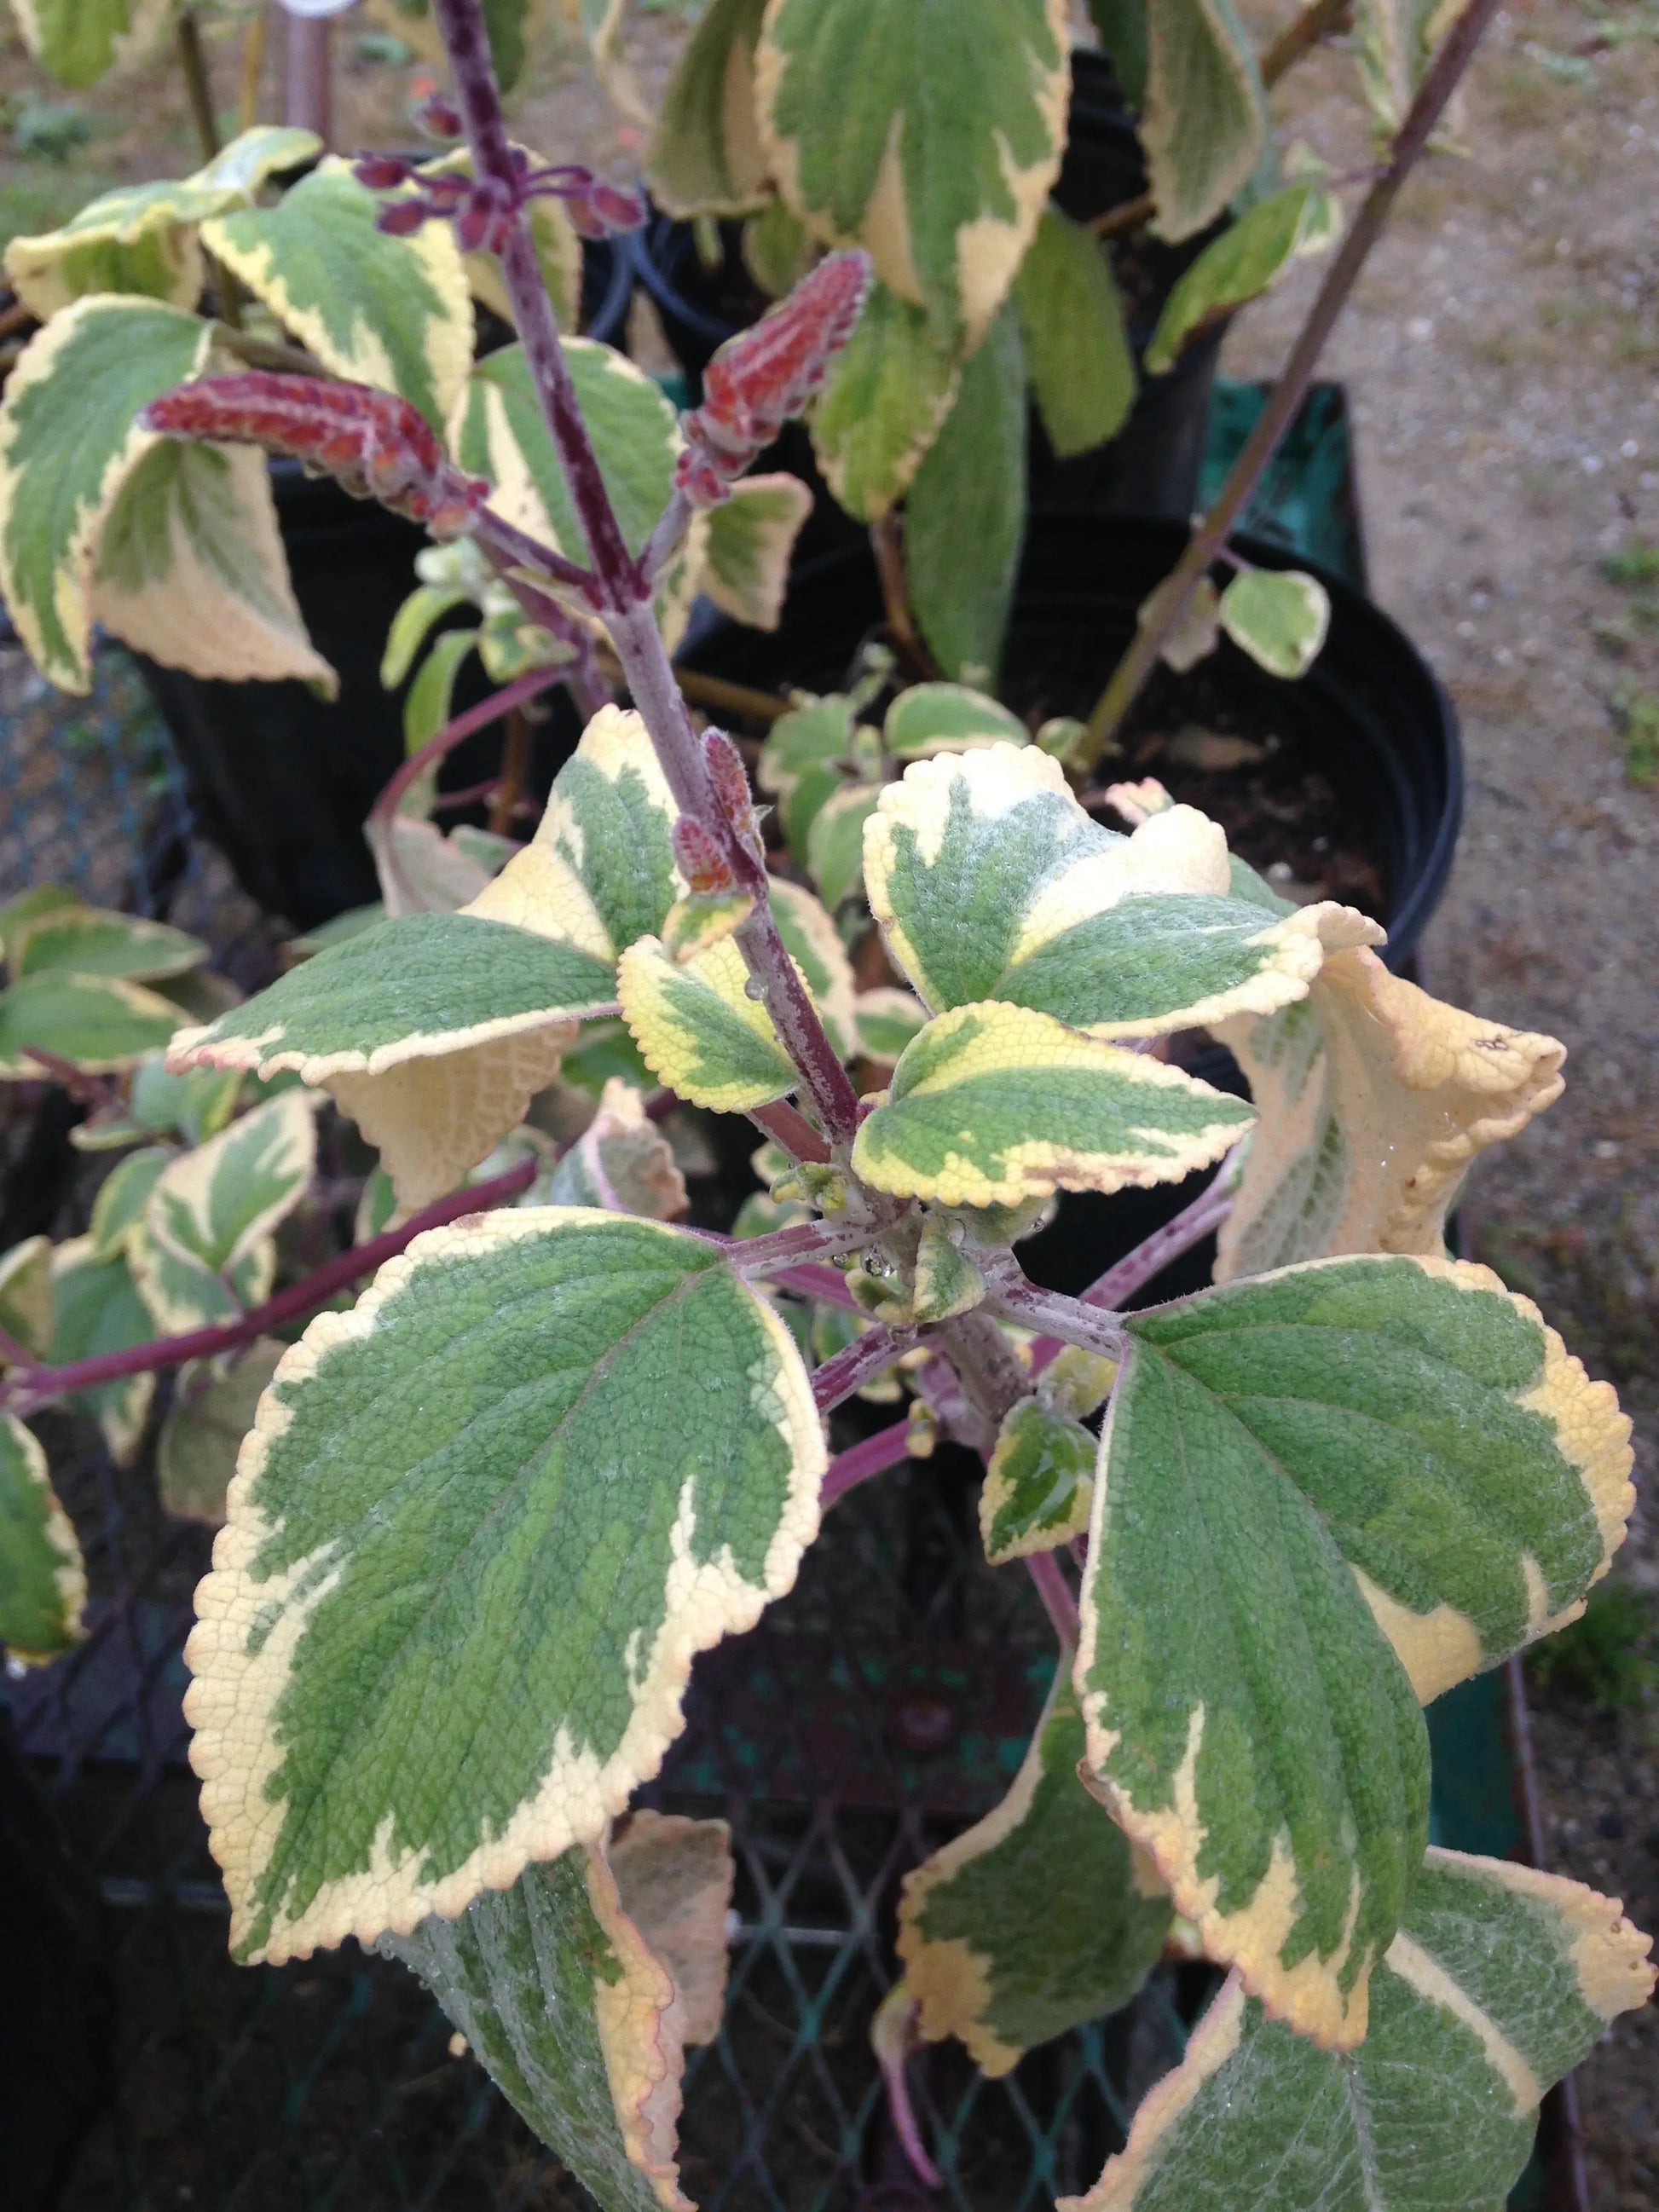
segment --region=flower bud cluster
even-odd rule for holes
[[[645,217],[644,202],[638,193],[611,185],[580,164],[537,165],[524,148],[511,149],[512,176],[477,179],[465,170],[418,167],[389,154],[364,156],[353,165],[356,179],[372,191],[400,193],[379,213],[378,228],[392,235],[411,235],[429,220],[452,221],[463,252],[502,252],[514,217],[537,199],[558,199],[580,236],[593,240],[639,228]],[[448,109],[443,119],[459,121]]]
[[[860,250],[831,254],[817,266],[772,313],[719,349],[705,372],[702,404],[683,420],[687,445],[679,459],[677,481],[694,505],[705,507],[722,503],[732,485],[821,388],[834,360],[850,338],[862,310],[871,276],[870,258]]]

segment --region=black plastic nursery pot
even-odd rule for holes
[[[1144,380],[1133,408],[1119,436],[1091,453],[1062,461],[1054,456],[1034,410],[1030,447],[1033,506],[1087,504],[1106,511],[1188,518],[1194,507],[1224,325],[1218,325],[1190,343],[1170,372]],[[718,223],[719,258],[705,261],[694,225],[657,214],[633,242],[640,283],[653,304],[695,403],[701,397],[702,376],[718,346],[759,319],[770,304],[744,264],[741,222]],[[1073,51],[1067,149],[1052,198],[1066,214],[1084,222],[1142,197],[1148,181],[1137,132],[1105,56],[1091,49]],[[1126,301],[1137,360],[1144,351],[1170,289],[1212,235],[1212,231],[1174,246],[1142,235],[1109,249]],[[819,486],[806,437],[799,434],[788,452],[775,452],[763,465],[787,466]],[[802,549],[808,559],[828,545],[822,528]]]

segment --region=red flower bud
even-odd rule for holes
[[[382,209],[377,217],[377,227],[381,232],[392,236],[409,236],[418,231],[434,213],[430,204],[422,198],[411,198],[393,202]]]
[[[412,173],[410,164],[392,155],[375,155],[361,157],[353,165],[353,176],[358,183],[369,190],[378,191],[393,189],[409,180]]]

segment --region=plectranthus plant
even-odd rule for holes
[[[678,1225],[601,1147],[525,1206],[468,1205],[405,1244],[349,1310],[325,1312],[277,1359],[240,1452],[187,1652],[194,1759],[240,1960],[283,1961],[356,1936],[412,1965],[524,2116],[607,2209],[684,2206],[675,2148],[684,2051],[717,2031],[732,1863],[721,1826],[629,1810],[678,1733],[692,1664],[789,1589],[826,1510],[939,1434],[982,1454],[987,1558],[1035,1581],[1060,1647],[1048,1705],[1006,1802],[908,1877],[878,2049],[896,2089],[913,2039],[958,2037],[986,2070],[1130,1999],[1166,1948],[1215,1963],[1218,1984],[1180,2067],[1146,2096],[1125,2150],[1074,2206],[1496,2212],[1525,2159],[1540,2096],[1654,1981],[1619,1904],[1550,1875],[1430,1848],[1426,1702],[1574,1619],[1622,1540],[1632,1503],[1628,1423],[1528,1301],[1445,1249],[1446,1214],[1468,1161],[1558,1095],[1560,1046],[1443,1006],[1383,967],[1375,922],[1335,902],[1291,907],[1228,851],[1221,829],[1148,783],[1114,792],[1119,830],[1085,812],[1054,754],[961,692],[898,702],[884,720],[854,846],[860,890],[898,983],[861,994],[827,904],[777,866],[737,748],[687,710],[653,608],[658,575],[857,325],[866,264],[836,255],[726,356],[643,542],[618,520],[546,289],[476,0],[433,0],[534,402],[577,525],[556,548],[520,525],[506,580],[601,630],[634,704],[595,711],[534,836],[461,905],[396,915],[320,949],[269,989],[173,1038],[168,1068],[325,1091],[380,1152],[388,1212],[406,1224],[463,1180],[599,1039],[679,1101],[753,1119],[772,1190],[730,1238]],[[1208,1171],[1200,1197],[1077,1299],[1029,1279],[1018,1244],[1059,1194],[1169,1185]],[[341,408],[206,377],[150,405],[141,434],[300,449],[338,430]],[[497,551],[464,456],[437,454],[366,400],[346,465]],[[1252,1085],[1248,1104],[1175,1065],[1169,1040],[1200,1029],[1229,1043]],[[1172,1257],[1219,1229],[1215,1284],[1161,1306],[1132,1304]],[[825,1420],[848,1397],[912,1396],[876,1437],[831,1456]]]

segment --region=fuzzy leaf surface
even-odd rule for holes
[[[1010,1794],[995,1810],[906,1876],[899,1909],[897,1947],[908,1985],[921,2004],[922,2033],[930,2041],[956,2035],[987,2075],[1007,2073],[1028,2049],[1128,2003],[1157,1962],[1171,1920],[1169,1899],[1139,1877],[1130,1844],[1077,1779],[1085,1742],[1083,1719],[1062,1667]]]
[[[1400,1933],[1374,1977],[1370,2032],[1354,2052],[1327,2052],[1275,2020],[1231,1977],[1200,2021],[1182,2066],[1154,2087],[1139,2109],[1127,2146],[1085,2197],[1060,2199],[1060,2212],[1182,2212],[1200,2203],[1212,2212],[1501,2212],[1534,2145],[1537,2106],[1546,2088],[1586,2057],[1616,2016],[1646,2002],[1654,1984],[1646,1938],[1621,1919],[1618,1904],[1574,1882],[1516,1865],[1432,1849],[1418,1875]]]
[[[1235,1965],[1275,2014],[1326,2045],[1349,2049],[1364,2036],[1370,1972],[1392,1942],[1425,1837],[1428,1756],[1418,1704],[1559,1624],[1606,1568],[1631,1510],[1629,1428],[1608,1385],[1591,1383],[1531,1307],[1480,1267],[1406,1259],[1351,1259],[1298,1267],[1129,1317],[1127,1355],[1102,1444],[1076,1680],[1089,1723],[1090,1762],[1116,1819],[1148,1849],[1212,1956]]]
[[[764,1005],[747,994],[748,969],[732,940],[726,939],[683,964],[675,961],[655,937],[646,937],[629,948],[618,965],[617,985],[624,1017],[641,1055],[659,1082],[694,1104],[722,1112],[741,1111],[784,1097],[799,1084],[799,1074],[781,1044]]]
[[[76,906],[55,908],[23,925],[11,938],[7,957],[15,978],[50,970],[121,977],[136,981],[156,981],[180,974],[208,958],[208,947],[200,940],[167,924],[106,910]]]
[[[1139,133],[1156,205],[1158,234],[1176,243],[1204,229],[1218,216],[1255,172],[1268,131],[1266,100],[1249,34],[1229,0],[1146,0],[1149,67]]]
[[[1330,945],[1374,943],[1382,934],[1365,917],[1329,902],[1273,915],[1234,893],[1223,831],[1190,807],[1167,808],[1125,837],[1096,825],[1073,797],[1060,764],[1036,747],[994,744],[988,750],[917,763],[885,791],[865,831],[866,888],[890,954],[935,1010],[990,998],[1030,1007],[1097,1036],[1153,1035],[1224,1018],[1234,1009],[1272,1010],[1304,997]]]
[[[212,1839],[234,1902],[232,1943],[239,1956],[278,1960],[343,1938],[408,1932],[580,1842],[595,1840],[681,1729],[680,1698],[694,1653],[746,1626],[789,1585],[816,1528],[825,1451],[807,1376],[785,1327],[704,1243],[657,1223],[550,1207],[499,1212],[428,1233],[385,1268],[352,1314],[319,1316],[281,1364],[240,1466],[186,1656],[195,1678],[186,1703]]]
[[[810,417],[815,453],[826,481],[842,507],[860,521],[878,521],[908,489],[958,393],[959,366],[956,349],[936,336],[923,309],[878,279],[872,284],[860,322],[836,361]]]
[[[895,1069],[886,1099],[861,1123],[853,1152],[855,1170],[877,1188],[955,1206],[1013,1205],[1064,1188],[1108,1191],[1178,1179],[1225,1153],[1255,1120],[1252,1109],[1165,1065],[1079,1033],[1046,1015],[993,1002],[961,1006],[930,1023],[907,1048]]]

